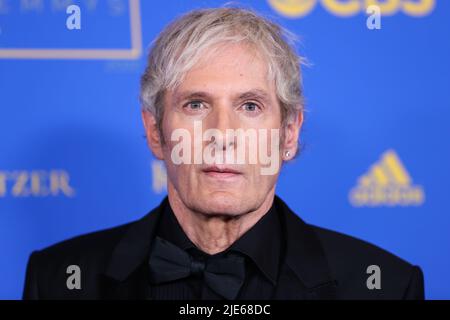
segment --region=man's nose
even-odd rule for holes
[[[234,113],[232,106],[225,104],[224,105],[216,106],[207,118],[204,127],[205,130],[210,129],[215,129],[220,131],[221,135],[215,138],[217,143],[220,142],[216,140],[222,139],[221,143],[224,149],[228,148],[230,145],[235,143],[234,130],[239,127],[239,123],[238,119]]]

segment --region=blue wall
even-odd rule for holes
[[[450,283],[447,274],[450,269],[450,204],[449,200],[450,164],[450,1],[424,0],[380,1],[385,3],[398,2],[395,12],[382,16],[380,30],[369,30],[366,26],[367,15],[357,5],[365,1],[355,1],[357,12],[341,12],[331,4],[348,4],[350,1],[309,1],[316,5],[308,12],[296,12],[295,1],[253,1],[239,2],[268,15],[301,37],[302,41],[299,51],[309,59],[311,66],[304,69],[304,84],[308,112],[301,139],[305,147],[301,156],[282,170],[277,193],[306,221],[356,236],[378,245],[423,268],[426,284],[426,296],[430,299],[450,298]],[[140,74],[145,66],[145,48],[164,26],[176,16],[193,8],[221,6],[224,1],[140,1],[140,7],[129,6],[128,0],[70,1],[81,7],[81,30],[67,30],[65,7],[52,0],[30,1],[0,0],[0,299],[15,299],[21,297],[27,258],[31,251],[80,234],[121,224],[143,216],[164,197],[164,172],[148,151],[143,135],[138,99]],[[424,6],[420,17],[404,11],[405,6],[435,3],[431,10]],[[394,197],[399,192],[412,195],[407,202]],[[371,197],[381,193],[393,199]]]

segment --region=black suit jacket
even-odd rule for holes
[[[279,278],[275,299],[424,299],[423,275],[419,267],[414,266],[395,256],[369,243],[335,232],[307,224],[302,220],[279,198],[275,197],[275,204],[280,214],[286,245],[284,269],[287,276]],[[162,206],[168,204],[167,197],[161,205],[139,220],[122,226],[81,236],[62,242],[40,251],[32,252],[28,263],[23,298],[28,299],[143,299],[147,297],[148,283],[147,260],[156,224],[161,213]],[[68,289],[66,282],[69,276],[66,268],[71,265],[78,265],[81,271],[81,289]],[[371,265],[379,265],[381,289],[368,289],[367,280],[370,276],[366,269]]]

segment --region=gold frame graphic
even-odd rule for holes
[[[141,56],[142,52],[141,16],[140,11],[140,5],[139,0],[129,0],[130,25],[131,43],[131,49],[74,49],[70,48],[64,49],[19,49],[15,48],[7,49],[0,49],[0,59],[102,59],[100,60],[117,59],[132,60],[137,59]]]

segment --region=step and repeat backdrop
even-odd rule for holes
[[[307,112],[301,138],[304,150],[297,159],[283,168],[276,192],[307,222],[346,233],[378,245],[423,268],[428,299],[449,299],[450,293],[450,0],[256,0],[234,2],[244,7],[252,8],[278,22],[299,36],[301,41],[297,49],[310,63],[303,70]],[[166,175],[164,165],[153,158],[146,144],[139,106],[139,78],[144,69],[148,45],[168,22],[190,9],[223,6],[225,1],[177,0],[158,1],[142,0],[0,0],[0,299],[21,299],[27,258],[32,251],[81,234],[118,225],[140,218],[161,201],[166,194]]]

